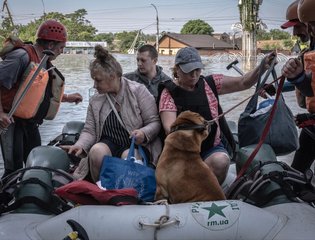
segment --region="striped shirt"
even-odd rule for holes
[[[131,142],[130,141],[130,135],[126,129],[121,125],[116,116],[113,110],[111,112],[106,119],[104,125],[102,135],[102,139],[107,139],[116,144],[120,146],[124,146],[129,147]]]

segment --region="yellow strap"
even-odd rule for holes
[[[74,231],[70,233],[69,232],[68,237],[72,240],[76,240],[78,237],[78,232]]]

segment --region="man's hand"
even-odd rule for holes
[[[271,84],[264,84],[264,85],[259,94],[262,97],[266,99],[270,97],[270,96],[274,96],[276,93],[276,88]]]
[[[8,118],[10,117],[6,114],[8,113],[0,112],[0,128],[2,129],[6,129],[10,124],[14,122],[14,119],[12,118]]]
[[[303,73],[304,70],[302,62],[297,58],[291,58],[285,63],[281,71],[282,75],[288,79],[289,82],[291,80],[289,79],[294,79]]]
[[[62,101],[65,102],[73,103],[74,101],[77,104],[81,102],[82,102],[83,98],[81,94],[77,93],[72,93],[74,94],[64,94]]]

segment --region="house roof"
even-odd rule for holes
[[[186,34],[169,33],[167,33],[161,38],[169,37],[182,43],[189,46],[194,47],[197,49],[208,48],[212,48],[214,47],[218,49],[222,48],[225,49],[232,49],[233,47],[232,45],[209,35]]]

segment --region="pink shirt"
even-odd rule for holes
[[[165,88],[164,88],[161,94],[161,97],[159,103],[159,112],[167,111],[172,112],[177,112],[177,108],[175,104],[174,100],[171,96],[170,92]],[[205,91],[209,105],[210,110],[212,118],[216,118],[218,115],[218,103],[217,99],[215,95],[208,84],[204,80],[205,84]],[[221,83],[223,78],[223,74],[216,74],[212,75],[212,76],[219,95],[221,88]],[[217,130],[214,143],[214,146],[216,146],[221,142],[220,135],[220,129],[218,126]],[[218,119],[216,122],[219,127]]]

